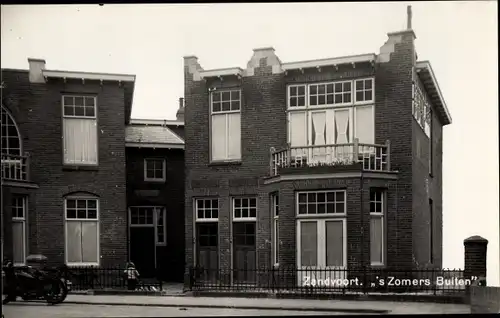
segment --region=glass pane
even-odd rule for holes
[[[65,216],[69,219],[74,218],[76,218],[76,209],[67,209],[67,216]]]
[[[84,98],[82,97],[75,97],[74,102],[75,106],[84,106]]]
[[[95,101],[94,97],[86,97],[85,100],[85,106],[89,106],[93,108],[95,105],[94,101]]]
[[[90,209],[95,209],[97,206],[97,201],[95,200],[88,200],[87,202],[89,210]]]
[[[298,89],[298,94],[296,95],[303,96],[305,95],[305,86],[299,86]]]
[[[82,262],[82,256],[81,251],[82,253],[81,246],[82,248],[81,239],[81,222],[69,221],[71,222],[67,222],[67,226],[66,241],[67,247],[66,251],[67,255],[67,262]]]
[[[305,106],[305,97],[299,97],[297,102],[297,106]]]
[[[217,102],[220,101],[220,93],[212,93],[212,100],[213,102]]]
[[[67,105],[71,106],[74,105],[74,97],[70,96],[64,96],[63,99],[63,104],[66,106]]]
[[[13,222],[12,224],[13,250],[13,262],[16,263],[24,263],[25,259],[24,251],[25,243],[24,222]]]
[[[296,96],[297,94],[297,87],[292,86],[291,88],[290,86],[290,96]]]
[[[88,218],[91,219],[97,219],[97,210],[93,209],[89,209],[88,212]]]
[[[212,105],[212,112],[217,112],[221,111],[221,103],[219,102],[215,103],[215,101]]]
[[[326,266],[343,266],[343,223],[338,221],[325,221],[326,230]]]
[[[316,266],[317,264],[317,228],[317,222],[300,222],[300,243],[301,261],[301,266]]]
[[[364,86],[364,81],[362,80],[358,80],[360,81],[356,81],[356,89],[357,91],[362,90],[363,90]]]
[[[239,101],[240,97],[240,92],[238,91],[232,91],[231,94],[231,100],[235,101],[233,100],[235,100]]]
[[[64,115],[67,116],[74,116],[75,114],[74,112],[74,108],[71,106],[64,106]]]
[[[371,89],[372,87],[372,80],[366,80],[364,84],[365,84],[365,88],[367,89]]]
[[[240,108],[240,102],[238,101],[232,101],[231,104],[231,110],[239,110]]]
[[[217,219],[218,217],[218,209],[214,209],[210,212],[212,213],[211,216],[213,218]]]
[[[91,117],[95,116],[94,107],[85,107],[85,116]]]
[[[230,102],[222,102],[222,111],[229,111],[230,109],[230,104],[231,106]]]
[[[372,263],[382,263],[382,241],[383,237],[382,224],[382,218],[372,218],[370,225],[370,254]]]
[[[76,107],[74,108],[75,112],[75,116],[83,116],[85,115],[85,111],[84,113],[85,110],[84,107]]]
[[[82,222],[82,261],[88,263],[98,262],[98,222]]]
[[[230,99],[230,92],[222,92],[222,101],[229,101]]]
[[[87,206],[86,200],[77,200],[77,208],[81,208],[85,209]]]
[[[359,92],[356,92],[356,101],[364,101],[364,95],[362,91],[361,92],[357,91]]]
[[[291,97],[290,100],[290,107],[294,107],[297,106],[297,98],[295,97]]]

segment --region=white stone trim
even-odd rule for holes
[[[48,70],[42,70],[42,74],[46,77],[59,78],[71,78],[89,80],[112,81],[134,82],[136,78],[136,75],[120,74],[99,73],[81,72],[66,71]]]
[[[174,149],[184,149],[184,144],[172,144],[152,143],[148,143],[130,142],[126,142],[125,146],[131,148],[155,148]]]
[[[208,78],[212,77],[229,76],[234,75],[238,76],[242,76],[243,72],[242,68],[236,67],[232,67],[234,68],[228,68],[218,69],[199,71],[199,73],[201,78]]]
[[[184,122],[183,121],[169,120],[163,119],[165,120],[157,119],[130,119],[130,125],[150,125],[154,126],[171,125],[184,126]]]
[[[285,63],[282,64],[282,68],[284,71],[297,69],[314,68],[318,67],[327,66],[346,64],[366,62],[371,62],[376,60],[376,56],[373,52],[369,54],[366,54],[350,56],[334,58],[322,59],[295,62]]]

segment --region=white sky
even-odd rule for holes
[[[416,44],[419,60],[430,60],[453,118],[453,124],[444,128],[444,267],[463,267],[463,238],[478,234],[488,239],[488,283],[500,287],[498,153],[498,98],[497,1],[447,2],[345,3],[209,4],[183,4],[115,5],[1,6],[1,67],[28,69],[27,57],[46,59],[48,69],[136,74],[137,78],[132,115],[136,118],[161,118],[174,119],[179,97],[183,96],[183,55],[196,55],[205,69],[239,66],[245,68],[254,48],[273,46],[282,62],[286,62],[367,53],[377,53],[386,40],[388,32],[406,29],[406,5],[413,4],[413,27],[417,36]]]

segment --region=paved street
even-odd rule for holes
[[[263,315],[274,316],[322,315],[339,315],[342,313],[315,312],[309,311],[266,310],[207,308],[189,308],[134,306],[118,306],[96,305],[68,304],[63,304],[55,306],[51,306],[41,303],[27,303],[22,302],[15,304],[10,304],[3,307],[5,318],[58,318],[89,317],[176,317],[199,316],[259,316]]]

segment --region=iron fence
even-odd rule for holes
[[[70,290],[75,291],[100,290],[113,289],[111,290],[122,289],[127,289],[127,282],[124,267],[97,267],[93,266],[77,267],[65,267],[62,269],[63,277],[67,280]],[[162,291],[162,281],[157,278],[140,278],[136,290],[158,291]]]
[[[408,269],[370,268],[351,268],[347,269],[329,268],[307,268],[285,267],[262,269],[209,269],[201,267],[190,267],[190,290],[195,291],[266,292],[279,293],[319,294],[323,293],[354,294],[391,294],[459,295],[465,292],[467,286],[472,284],[472,280],[465,278],[461,269]]]

